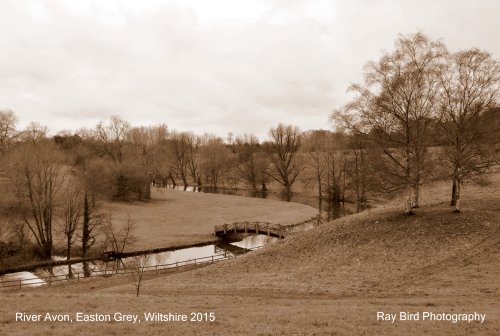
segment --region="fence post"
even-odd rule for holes
[[[22,289],[22,279],[20,279],[19,282],[19,289]]]
[[[245,234],[247,234],[247,231],[248,221],[245,221]]]
[[[267,227],[267,235],[270,236],[270,225],[268,222]]]
[[[237,231],[237,223],[232,224],[234,225],[234,232],[236,235]]]
[[[80,278],[80,274],[78,271],[77,276],[77,281],[78,283]]]
[[[176,271],[178,268],[178,260],[176,263]]]
[[[259,224],[257,223],[255,223],[255,229],[257,236],[259,233]]]
[[[214,257],[212,254],[211,259],[211,263],[215,262],[214,261]]]
[[[224,235],[226,235],[227,231],[227,224],[225,224],[223,225]]]
[[[49,276],[48,281],[49,279],[49,287],[50,287],[52,282],[51,279],[53,277]]]
[[[158,266],[156,263],[155,267],[156,271],[156,275],[158,275]]]

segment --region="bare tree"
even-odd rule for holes
[[[113,225],[110,214],[106,222],[105,232],[107,245],[116,253],[119,254],[123,253],[126,247],[134,243],[137,239],[134,235],[133,230],[134,232],[135,222],[130,215],[127,215],[127,219],[125,224],[123,225],[121,229],[118,229]]]
[[[171,134],[168,140],[168,150],[171,167],[172,171],[176,173],[176,175],[180,176],[183,182],[184,190],[186,190],[188,186],[187,178],[188,176],[188,170],[195,143],[195,137],[193,133],[183,132],[179,133],[174,131]]]
[[[332,202],[340,202],[345,200],[346,178],[346,160],[344,138],[342,133],[329,133],[326,138],[325,149],[326,153],[326,168],[324,181],[327,189],[328,200]]]
[[[327,160],[327,153],[328,135],[329,131],[315,130],[316,131],[311,131],[303,135],[304,151],[308,154],[310,161],[308,161],[309,166],[313,169],[314,173],[315,180],[318,187],[318,194],[319,198],[323,198],[323,186],[325,175],[326,177],[328,163]]]
[[[126,265],[127,269],[131,270],[133,277],[134,281],[134,285],[136,289],[136,297],[139,297],[141,287],[144,275],[145,269],[147,268],[151,254],[147,254],[145,255],[137,256],[129,258],[129,260]]]
[[[200,169],[205,178],[205,181],[209,184],[211,188],[217,188],[220,176],[224,173],[228,165],[228,151],[222,139],[218,137],[206,134],[204,135],[200,149]]]
[[[10,146],[16,134],[16,128],[17,118],[12,110],[0,110],[0,154],[4,153]]]
[[[395,51],[386,54],[377,62],[367,63],[364,85],[352,85],[351,90],[357,94],[357,98],[346,106],[345,110],[337,111],[335,117],[356,133],[377,144],[382,150],[385,161],[383,165],[387,178],[392,184],[387,190],[406,189],[406,202],[405,213],[411,214],[411,208],[418,206],[419,185],[423,183],[425,174],[422,168],[429,167],[424,162],[427,145],[428,122],[434,110],[438,95],[438,75],[441,70],[446,51],[442,43],[430,40],[421,33],[408,36],[401,36],[396,40]]]
[[[161,163],[162,145],[168,136],[168,129],[166,124],[149,127],[137,127],[132,129],[128,132],[127,137],[131,145],[133,154],[132,159],[138,162],[141,170],[144,174],[147,180],[144,186],[146,194],[145,196],[148,200],[150,197],[150,186],[155,176],[159,174],[161,169],[162,164]]]
[[[298,127],[280,124],[275,128],[271,128],[270,133],[272,141],[267,145],[266,149],[270,159],[271,164],[271,168],[268,173],[270,177],[282,185],[285,189],[287,201],[290,201],[292,194],[292,186],[303,169],[297,160],[296,156],[300,147],[301,143],[300,131]]]
[[[37,143],[40,141],[45,139],[48,131],[48,127],[44,126],[37,122],[30,122],[26,128],[22,131],[19,134],[19,138],[24,141],[28,141],[33,143]]]
[[[82,202],[81,188],[74,185],[74,181],[70,181],[64,189],[64,199],[62,202],[62,217],[63,231],[66,237],[66,256],[67,260],[71,260],[71,249],[76,237],[75,233],[79,226],[83,209]],[[73,277],[72,269],[71,265],[68,265],[68,277]]]
[[[122,163],[124,157],[123,148],[130,126],[129,122],[122,119],[118,116],[112,116],[107,124],[102,121],[96,126],[95,135],[101,145],[103,152],[109,156],[114,161],[112,162]]]
[[[23,211],[22,215],[25,223],[28,227],[33,235],[39,252],[44,258],[48,259],[52,258],[53,239],[53,227],[54,211],[58,204],[61,191],[65,178],[65,173],[61,164],[62,160],[60,153],[58,152],[53,143],[46,141],[40,141],[36,143],[26,143],[21,145],[18,149],[16,159],[12,161],[14,166],[11,171],[14,177],[14,182],[17,188],[17,194],[20,206]]]
[[[358,205],[367,202],[367,188],[368,190],[367,181],[368,170],[367,155],[367,150],[365,142],[362,138],[354,134],[349,140],[349,151],[350,157],[346,165],[346,172],[349,176],[352,183]]]
[[[129,246],[138,240],[134,233],[135,221],[127,213],[127,219],[125,223],[119,228],[115,225],[113,223],[111,219],[111,214],[109,214],[107,218],[105,227],[104,231],[106,238],[106,245],[111,249],[113,253],[116,257],[115,264],[115,268],[118,269],[120,263],[124,264],[123,263],[120,256],[128,246]],[[128,265],[124,265],[125,267]]]
[[[464,181],[484,172],[494,164],[498,162],[497,148],[488,140],[492,136],[498,136],[499,129],[489,129],[488,124],[488,111],[494,106],[496,97],[500,89],[500,64],[487,53],[476,49],[470,49],[453,54],[449,58],[447,66],[440,77],[441,93],[441,98],[439,106],[441,126],[448,144],[444,151],[446,158],[446,167],[451,171],[452,189],[451,204],[456,212],[460,212],[460,203],[463,185]]]
[[[234,146],[237,156],[238,163],[237,168],[239,179],[251,186],[254,193],[257,189],[257,185],[262,182],[262,177],[267,168],[267,163],[264,157],[259,153],[259,139],[253,134],[245,134],[245,135],[237,137],[234,143]]]

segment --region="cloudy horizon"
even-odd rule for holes
[[[399,33],[408,34],[420,31],[434,39],[441,39],[451,51],[475,47],[488,51],[497,60],[500,54],[496,33],[500,31],[500,23],[496,17],[500,9],[500,2],[492,0],[473,1],[363,0],[347,1],[265,0],[245,1],[151,0],[144,3],[130,0],[117,1],[7,1],[0,3],[0,46],[0,109],[11,109],[17,114],[20,129],[33,120],[46,125],[52,133],[94,126],[101,120],[117,115],[129,121],[134,126],[164,123],[171,129],[213,133],[223,137],[230,132],[235,134],[254,133],[263,141],[269,129],[281,122],[297,125],[302,129],[329,129],[328,118],[330,111],[348,101],[346,90],[351,83],[362,81],[363,66],[367,61],[379,59],[384,50],[390,51]]]

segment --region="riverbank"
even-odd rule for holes
[[[241,257],[203,268],[181,273],[148,277],[141,287],[141,297],[136,298],[132,278],[125,278],[89,280],[81,284],[31,289],[21,292],[5,292],[0,310],[1,323],[11,335],[36,334],[107,334],[192,335],[371,335],[375,334],[392,335],[420,334],[437,335],[500,335],[500,321],[498,310],[500,295],[500,200],[499,192],[500,178],[499,173],[490,176],[490,185],[467,186],[461,214],[450,213],[448,193],[435,190],[436,201],[415,210],[415,215],[408,217],[401,214],[402,207],[386,206],[324,224],[313,230],[297,234]],[[73,315],[77,312],[111,314],[119,312],[139,315],[142,320],[145,312],[188,314],[192,312],[213,312],[216,318],[213,322],[176,322],[106,323],[14,322],[16,310],[31,313],[67,313]],[[486,313],[485,322],[409,321],[377,322],[377,313],[424,312],[440,313]]]
[[[269,222],[273,224],[290,225],[310,219],[318,214],[318,210],[309,206],[296,203],[217,194],[187,192],[170,189],[158,188],[152,188],[152,201],[145,203],[141,202],[129,203],[110,203],[113,224],[118,228],[123,227],[127,220],[128,215],[135,222],[133,234],[139,239],[126,247],[127,251],[152,249],[160,247],[165,248],[179,247],[214,241],[214,226],[226,223],[249,221]]]

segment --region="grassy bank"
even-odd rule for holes
[[[78,284],[3,293],[0,311],[2,330],[9,330],[9,335],[40,334],[135,334],[140,332],[149,335],[419,335],[500,335],[500,198],[498,192],[500,174],[491,176],[491,185],[468,187],[461,214],[450,213],[446,188],[436,184],[427,190],[435,199],[416,211],[415,216],[407,217],[400,214],[402,208],[387,206],[331,222],[311,231],[296,234],[266,248],[233,260],[186,272],[149,278],[143,284],[141,297],[135,298],[132,280],[125,278],[101,279]],[[181,313],[200,312],[215,312],[215,322],[182,322],[100,323],[14,322],[15,311],[37,313],[56,312],[73,314],[78,311],[107,313],[122,312],[141,315],[145,312]],[[380,322],[375,318],[378,311],[390,313],[408,312],[463,313],[479,312],[486,315],[485,323],[413,321]]]
[[[253,198],[216,194],[187,192],[169,189],[154,188],[152,192],[152,201],[146,203],[142,202],[128,203],[109,203],[113,222],[117,227],[124,226],[128,215],[135,221],[134,234],[138,239],[133,245],[128,246],[128,250],[136,250],[187,245],[213,240],[213,231],[215,225],[240,221],[261,221],[286,225],[304,221],[318,214],[318,210],[301,204]]]

